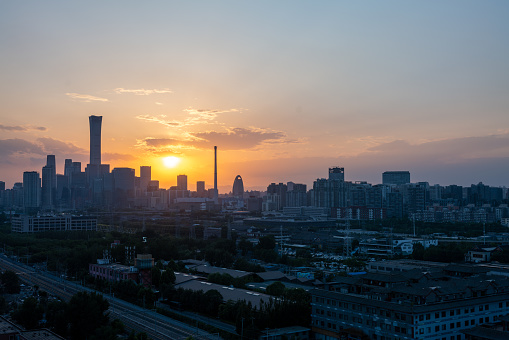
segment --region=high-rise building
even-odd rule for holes
[[[26,212],[33,212],[39,208],[41,204],[41,179],[39,173],[35,171],[27,171],[23,173],[23,195],[24,207]]]
[[[410,183],[410,172],[408,171],[387,171],[382,174],[382,183],[388,185],[397,185],[406,184]]]
[[[53,209],[55,201],[57,183],[56,178],[56,164],[55,155],[47,155],[47,161],[46,165],[42,169],[42,185],[41,202],[43,209]]]
[[[286,207],[300,207],[307,206],[307,186],[304,184],[299,184],[291,182],[287,182],[286,203]]]
[[[344,168],[336,167],[332,167],[334,168],[329,168],[329,180],[337,180],[344,181]]]
[[[140,187],[142,191],[142,192],[146,192],[148,188],[149,184],[151,180],[151,166],[140,166]]]
[[[130,168],[114,168],[112,171],[114,187],[114,194],[113,198],[116,205],[120,207],[128,207],[130,202],[134,198],[135,190],[135,170]]]
[[[244,193],[244,189],[242,177],[239,175],[238,174],[235,178],[233,185],[232,192],[233,196],[238,198],[242,198]]]
[[[212,194],[214,203],[217,204],[218,204],[218,195],[217,176],[217,146],[214,146],[214,186]]]
[[[101,134],[102,116],[97,116],[91,115],[93,116],[89,116],[90,136],[90,165],[97,165],[101,164]]]
[[[205,183],[204,181],[197,181],[196,188],[197,193],[198,197],[204,197],[206,196]]]
[[[177,190],[181,190],[183,191],[187,190],[187,175],[178,175],[177,178]]]

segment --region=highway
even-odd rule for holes
[[[113,297],[108,295],[102,295],[110,304],[109,312],[112,319],[118,318],[122,321],[128,330],[134,330],[137,332],[145,332],[152,339],[164,340],[171,339],[185,339],[189,337],[196,339],[220,339],[219,334],[212,334],[178,321],[149,310]],[[13,261],[2,254],[0,257],[0,267],[4,270],[11,270],[17,273],[21,281],[29,285],[38,285],[40,289],[67,302],[69,301],[74,294],[81,291],[96,292],[93,290],[55,276],[47,272],[37,271],[30,267],[20,263]]]

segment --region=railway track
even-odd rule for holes
[[[146,309],[113,297],[108,295],[102,295],[110,304],[109,310],[111,318],[117,318],[122,321],[128,330],[134,330],[137,332],[144,332],[152,339],[162,340],[173,339],[185,339],[189,337],[196,339],[219,339],[218,335],[209,333],[190,326],[186,324],[162,315],[152,310]],[[0,254],[0,268],[16,272],[21,281],[29,285],[37,285],[42,290],[67,302],[71,299],[74,294],[84,291],[89,292],[96,292],[96,291],[52,275],[46,272],[39,272],[28,266],[13,261]]]

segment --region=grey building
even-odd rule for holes
[[[410,172],[408,171],[387,171],[382,174],[382,184],[393,185],[397,185],[410,183]]]

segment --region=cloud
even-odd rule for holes
[[[196,138],[202,141],[199,143],[207,146],[216,145],[221,145],[221,148],[227,150],[233,150],[250,149],[265,143],[283,143],[288,142],[285,140],[286,136],[282,131],[274,131],[266,129],[250,128],[231,128],[226,132],[222,132],[210,131],[191,134]]]
[[[78,147],[71,143],[62,141],[47,137],[43,137],[36,140],[42,145],[45,152],[52,154],[68,155],[73,154],[86,154],[88,151],[82,148]]]
[[[170,127],[180,128],[190,126],[201,124],[209,124],[216,119],[219,114],[233,112],[241,112],[240,109],[217,110],[205,109],[196,109],[190,108],[184,110],[189,116],[182,120],[167,120],[165,115],[154,116],[148,115],[138,115],[136,118],[138,119],[158,123]]]
[[[130,93],[128,94],[142,95],[163,94],[169,94],[173,93],[173,91],[169,89],[166,88],[162,89],[147,89],[149,90],[143,89],[131,89],[118,88],[114,89],[115,93],[119,94]]]
[[[40,145],[23,139],[19,139],[10,139],[0,140],[0,163],[11,163],[11,157],[25,156],[35,154],[41,154],[45,151],[43,149]]]
[[[39,127],[30,125],[26,125],[10,126],[0,124],[0,130],[20,132],[23,132],[31,130],[45,131],[48,129],[45,127]]]
[[[155,138],[149,137],[138,141],[137,146],[151,152],[159,153],[170,152],[177,152],[184,149],[203,149],[210,148],[215,145],[220,147],[223,150],[234,150],[253,149],[264,145],[273,144],[278,144],[301,143],[301,141],[287,139],[284,132],[266,129],[252,128],[230,128],[223,132],[211,131],[195,133],[189,133],[186,138]]]
[[[171,121],[163,119],[167,116],[163,115],[157,116],[142,115],[139,115],[135,118],[142,120],[158,123],[169,127],[182,127],[186,125],[182,122],[180,122],[175,120]]]
[[[496,157],[509,157],[509,133],[495,135],[466,137],[431,141],[415,144],[411,144],[403,140],[396,140],[369,148],[368,153],[373,155],[377,154],[392,155],[400,157],[409,157],[412,159],[416,157],[426,158],[430,157],[448,163],[466,159]]]
[[[66,93],[66,95],[73,99],[81,100],[85,102],[99,101],[103,102],[107,102],[109,101],[108,99],[94,96],[85,94],[71,93]]]

